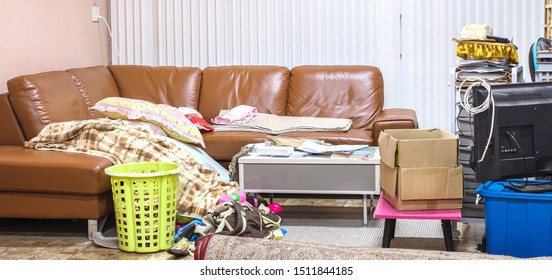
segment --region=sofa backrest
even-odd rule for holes
[[[144,100],[157,104],[167,104],[176,107],[189,107],[198,109],[199,91],[201,84],[202,71],[196,67],[151,66],[129,65],[111,65],[107,67],[111,72],[118,89],[121,97],[132,98]]]
[[[179,107],[191,107],[197,109],[201,79],[201,69],[194,67],[158,67],[126,65],[118,66],[97,66],[82,68],[74,68],[63,71],[53,71],[16,77],[8,81],[9,100],[26,140],[30,140],[40,132],[45,125],[55,122],[60,122],[74,120],[83,120],[92,118],[103,117],[99,113],[89,109],[97,102],[107,97],[119,96],[146,100],[155,103],[161,103]]]
[[[199,108],[198,110],[206,120],[210,120],[219,114],[220,110],[228,110],[239,105],[247,105],[256,107],[259,112],[268,114],[285,115],[286,113],[287,92],[289,84],[289,69],[281,66],[216,66],[214,67],[207,67],[203,70],[203,74],[200,93]]]
[[[113,79],[111,72],[104,66],[95,66],[93,67],[68,69],[67,71],[72,78],[81,95],[84,99],[87,108],[91,107],[104,98],[110,97],[119,96],[118,89]],[[103,116],[99,112],[91,110],[93,111],[89,111],[92,118],[98,118]]]
[[[16,77],[8,81],[8,97],[16,119],[12,125],[23,132],[25,140],[29,140],[38,134],[45,125],[55,122],[96,118],[102,116],[88,109],[103,98],[117,96],[140,99],[159,104],[166,104],[177,107],[190,107],[198,110],[207,121],[213,118],[222,110],[227,110],[239,105],[248,105],[256,107],[260,113],[295,116],[332,117],[349,118],[353,120],[352,127],[370,129],[374,119],[383,107],[383,78],[378,68],[370,66],[299,66],[291,69],[281,66],[219,66],[207,67],[202,71],[196,67],[149,66],[129,65],[111,65],[69,69],[64,71],[53,71]]]
[[[55,122],[90,119],[92,117],[80,90],[76,85],[71,75],[66,71],[52,71],[36,74],[17,77],[10,80],[7,83],[10,101],[27,140],[37,135],[45,125]]]
[[[2,133],[0,133],[0,145],[17,146],[21,146],[24,144],[25,138],[22,130],[16,117],[12,106],[7,93],[0,93],[0,126]]]
[[[291,69],[290,85],[288,93],[287,110],[287,115],[294,116],[348,118],[352,120],[352,128],[370,129],[374,120],[384,107],[383,78],[379,69],[372,66],[298,66]]]

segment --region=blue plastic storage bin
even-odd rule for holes
[[[486,240],[487,253],[507,255],[524,258],[552,255],[552,192],[542,193],[524,193],[511,190],[504,186],[510,183],[504,181],[490,181],[476,188],[476,193],[484,198],[485,210]],[[514,180],[518,184],[523,184],[526,180]],[[530,180],[529,183],[546,182],[550,181],[538,181]]]

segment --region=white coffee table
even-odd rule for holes
[[[345,194],[362,195],[364,203],[364,225],[368,223],[368,214],[367,195],[370,195],[370,209],[373,209],[374,195],[380,193],[379,180],[379,173],[380,155],[378,149],[373,156],[368,159],[332,158],[326,155],[310,155],[303,157],[285,157],[263,156],[251,154],[238,158],[239,172],[239,183],[241,190],[245,192],[264,193],[323,194]]]

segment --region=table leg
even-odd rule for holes
[[[444,240],[447,252],[448,251],[455,251],[454,246],[454,242],[452,236],[452,230],[451,221],[449,220],[441,220],[442,230],[443,230]]]
[[[396,220],[397,219],[385,219],[384,228],[383,238],[382,245],[383,248],[390,248],[390,244],[391,240],[394,236],[394,231]]]
[[[374,194],[370,194],[370,207],[372,208],[373,207],[374,199]]]
[[[367,195],[365,194],[363,194],[363,204],[364,208],[363,206],[364,220],[364,225],[366,226],[368,222],[367,203]]]
[[[396,220],[397,219],[392,219],[391,224],[391,232],[390,230],[391,236],[390,234],[391,239],[394,238],[395,238],[396,221]]]

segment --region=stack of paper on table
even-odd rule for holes
[[[331,154],[331,158],[350,158],[367,159],[373,156],[377,148],[373,147],[365,147],[363,148],[349,152],[334,152]]]

